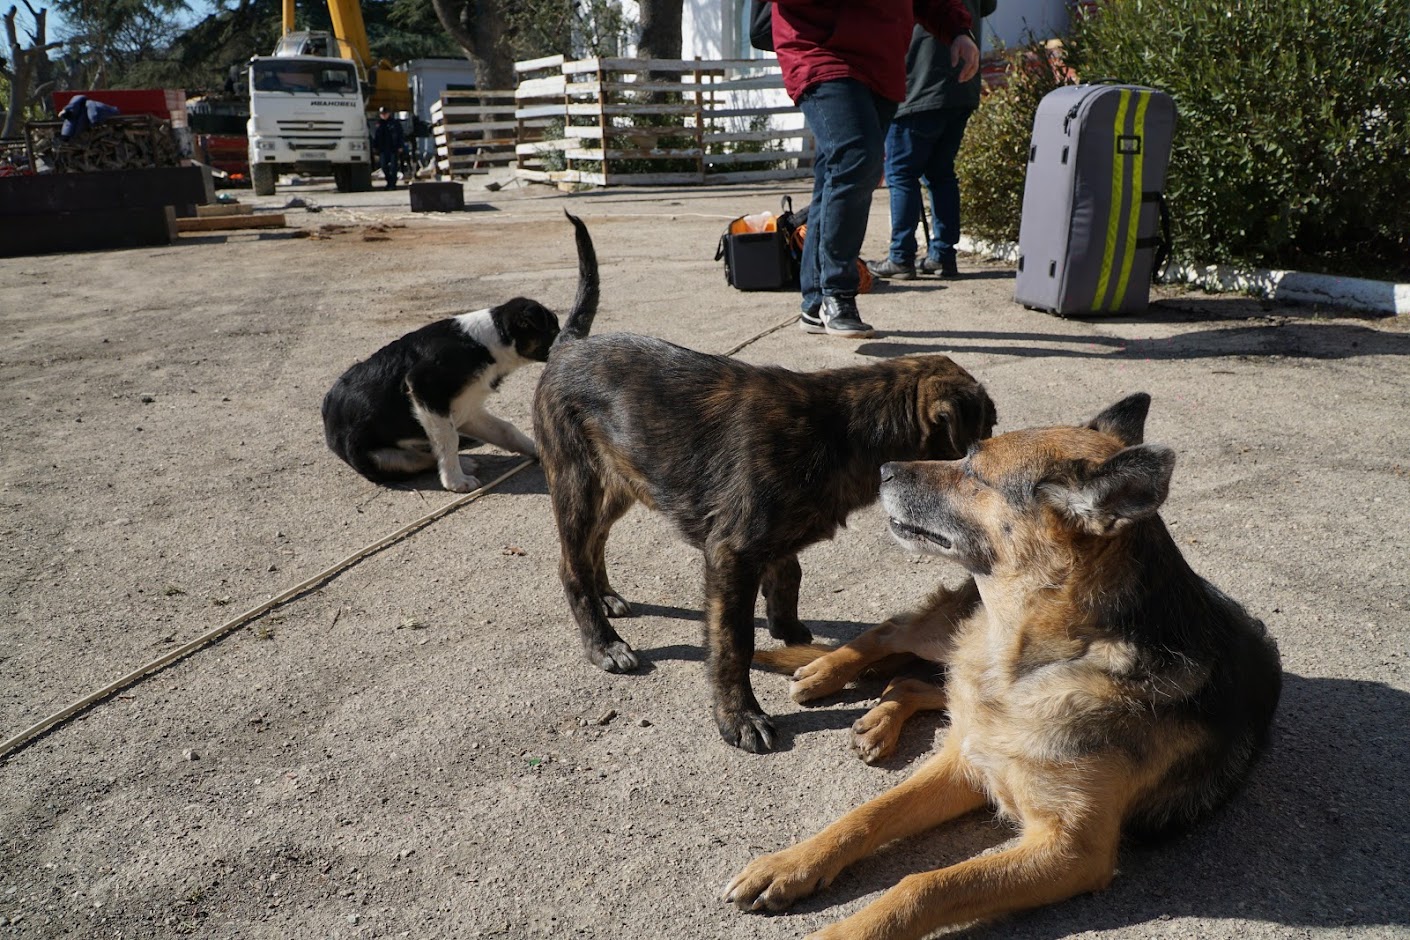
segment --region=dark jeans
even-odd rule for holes
[[[399,153],[395,150],[380,151],[379,157],[381,168],[388,186],[394,186],[397,182],[399,163]]]
[[[809,207],[800,274],[803,310],[811,311],[820,306],[823,296],[855,295],[859,279],[856,263],[865,236],[873,192],[881,176],[886,128],[898,105],[873,93],[865,84],[853,79],[841,79],[820,83],[805,92],[798,104],[816,141],[813,196]]]
[[[922,182],[930,193],[934,230],[931,235],[928,256],[933,262],[953,257],[960,232],[960,192],[954,165],[971,109],[945,109],[920,112],[897,117],[889,128],[886,144],[886,179],[890,192],[890,210],[892,229],[890,260],[903,265],[915,264],[917,251],[916,228],[922,212]]]

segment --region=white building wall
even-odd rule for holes
[[[697,57],[718,59],[734,57],[725,54],[726,26],[724,19],[725,9],[733,0],[684,0],[682,18],[682,58],[689,59]]]

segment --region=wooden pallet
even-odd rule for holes
[[[516,127],[514,116],[514,91],[447,91],[430,107],[437,158],[437,176],[454,178],[488,172],[491,167],[515,163]]]
[[[811,133],[803,127],[796,108],[784,98],[782,77],[776,60],[659,60],[596,58],[573,61],[552,57],[515,64],[521,79],[517,93],[517,120],[555,120],[563,126],[559,141],[534,141],[522,135],[516,148],[518,175],[524,180],[593,185],[687,185],[810,177],[815,150]]]

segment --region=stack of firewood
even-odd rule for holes
[[[169,121],[146,115],[113,116],[65,141],[58,136],[63,122],[49,121],[26,123],[26,134],[30,155],[30,165],[38,169],[46,168],[57,173],[131,169],[180,165],[180,152]]]

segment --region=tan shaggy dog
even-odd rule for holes
[[[1085,427],[1020,430],[980,442],[961,460],[885,465],[880,497],[894,534],[906,547],[955,559],[974,576],[964,589],[938,592],[917,616],[885,624],[799,670],[794,695],[806,699],[840,689],[868,664],[895,653],[917,653],[947,666],[946,690],[931,689],[921,705],[948,708],[951,725],[941,750],[907,781],[789,849],[753,861],[726,886],[725,899],[745,909],[779,910],[829,883],[846,867],[888,843],[989,805],[1019,824],[1022,837],[1009,848],[932,872],[912,875],[866,909],[813,935],[831,940],[897,940],[1058,901],[1106,886],[1114,875],[1122,833],[1156,834],[1191,823],[1217,806],[1239,786],[1264,742],[1281,687],[1280,659],[1262,624],[1189,568],[1157,513],[1167,494],[1175,457],[1168,448],[1141,443],[1149,398],[1138,394],[1110,407]],[[916,695],[903,693],[870,715],[891,741]]]

